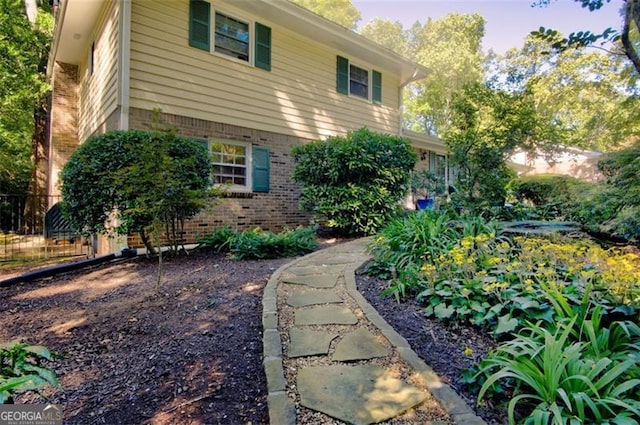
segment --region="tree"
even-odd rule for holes
[[[138,232],[150,253],[155,252],[154,243],[159,243],[160,230],[164,230],[164,238],[176,251],[180,241],[184,221],[194,216],[204,205],[210,178],[211,166],[206,149],[197,141],[169,133],[136,131],[112,131],[89,139],[74,152],[61,173],[62,182],[63,210],[75,230],[84,234],[125,234]]]
[[[32,25],[26,15],[25,5],[19,0],[0,0],[0,192],[21,193],[26,192],[32,170],[31,155],[32,140],[36,129],[36,123],[34,119],[34,110],[40,123],[42,117],[47,115],[40,112],[45,104],[48,87],[45,81],[46,64],[52,28],[52,17],[47,5],[40,8],[35,21]]]
[[[404,31],[403,26],[400,22],[396,21],[394,22],[376,17],[362,27],[359,31],[360,34],[377,43],[404,56],[409,56],[409,47],[407,37],[408,34]]]
[[[473,208],[480,209],[493,204],[503,204],[506,194],[505,189],[506,183],[514,176],[505,163],[507,158],[517,147],[526,151],[535,151],[540,145],[540,141],[549,140],[544,133],[544,126],[540,125],[535,109],[534,100],[529,92],[519,93],[509,93],[484,84],[477,83],[467,85],[452,98],[452,123],[444,137],[450,152],[450,164],[458,169],[457,186],[462,201]]]
[[[635,92],[638,88],[632,85],[625,71],[625,65],[620,57],[600,51],[590,51],[583,49],[572,49],[549,53],[547,43],[530,35],[522,48],[509,50],[503,57],[494,58],[491,80],[495,85],[512,92],[529,91],[535,100],[536,111],[558,144],[596,150],[606,150],[624,143],[640,131],[640,110]]]
[[[357,24],[361,19],[360,11],[352,4],[351,0],[291,0],[295,3],[306,8],[323,17],[339,24],[351,30],[355,30]]]
[[[408,31],[408,53],[413,59],[432,70],[428,77],[409,86],[406,92],[406,119],[408,127],[416,131],[438,136],[446,132],[451,120],[451,104],[454,94],[467,84],[481,82],[483,75],[482,65],[484,58],[481,48],[481,42],[484,35],[484,19],[479,14],[450,14],[436,21],[430,19],[423,25],[418,22]]]
[[[362,128],[347,135],[330,137],[325,141],[318,141],[294,147],[292,153],[295,163],[293,179],[302,184],[301,206],[328,220],[328,225],[343,233],[351,235],[369,235],[375,233],[397,212],[400,202],[407,192],[410,173],[417,159],[415,153],[407,140],[396,136],[381,134]]]
[[[616,30],[610,27],[599,33],[594,33],[588,30],[571,33],[568,38],[563,37],[555,30],[542,27],[538,30],[531,33],[532,35],[551,42],[554,49],[562,51],[571,48],[594,46],[598,43],[611,42],[630,60],[637,73],[640,73],[640,0],[623,0],[621,11],[623,22],[620,30]],[[592,11],[600,10],[605,2],[610,4],[611,0],[573,0]],[[533,5],[549,5],[552,0],[536,0]]]

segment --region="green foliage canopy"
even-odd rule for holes
[[[400,201],[406,195],[410,173],[414,166],[417,158],[408,141],[400,137],[381,134],[363,128],[350,133],[346,137],[335,136],[328,139],[294,147],[292,153],[296,163],[293,178],[303,186],[301,198],[302,207],[328,219],[328,225],[348,234],[355,235],[372,234],[388,221],[397,210]]]
[[[339,24],[349,29],[354,30],[361,18],[360,11],[352,4],[351,0],[291,0],[295,3],[310,10],[323,17]]]
[[[32,137],[34,130],[34,110],[38,104],[42,102],[48,89],[44,76],[52,28],[52,17],[49,10],[40,9],[35,23],[32,25],[27,18],[23,2],[19,0],[0,0],[0,192],[21,193],[26,191],[31,171],[31,163],[30,158]]]
[[[211,166],[206,149],[197,141],[168,133],[137,131],[112,131],[89,139],[75,151],[61,173],[64,210],[74,228],[81,233],[125,234],[131,232],[139,232],[150,251],[154,251],[146,236],[149,228],[157,220],[167,226],[166,236],[173,243],[178,243],[173,238],[180,234],[179,228],[185,220],[194,216],[203,206],[210,178]]]
[[[506,195],[506,185],[513,175],[506,163],[507,156],[519,147],[529,152],[539,146],[538,140],[549,140],[538,120],[533,100],[529,93],[512,93],[496,90],[487,85],[475,84],[467,86],[452,99],[452,120],[451,129],[443,136],[450,150],[450,163],[459,169],[457,185],[461,191],[460,195],[466,204],[475,208],[483,208],[490,204],[503,203]]]

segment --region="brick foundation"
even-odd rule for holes
[[[291,178],[294,166],[290,153],[292,146],[309,142],[309,140],[301,138],[186,117],[160,113],[159,119],[161,123],[176,129],[180,135],[190,137],[248,142],[254,146],[267,147],[270,151],[270,191],[266,193],[231,194],[205,210],[185,224],[185,243],[192,243],[200,235],[204,235],[226,225],[239,230],[259,227],[265,230],[279,231],[286,227],[295,227],[299,225],[309,225],[311,215],[299,209],[300,187]],[[129,118],[130,129],[146,130],[157,124],[151,111],[131,108]],[[140,238],[134,237],[129,239],[130,246],[140,246]]]

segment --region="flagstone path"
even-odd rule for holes
[[[309,254],[282,267],[273,274],[265,289],[263,300],[263,324],[264,366],[267,379],[269,416],[271,425],[286,425],[305,424],[304,419],[296,417],[296,403],[309,409],[320,412],[347,423],[362,425],[381,422],[397,417],[429,400],[439,403],[453,423],[467,425],[485,424],[448,385],[441,382],[436,374],[412,350],[406,340],[394,331],[356,289],[354,271],[369,258],[366,252],[367,239],[360,239]],[[293,365],[286,367],[292,360],[310,360],[300,366]],[[433,421],[432,424],[448,422]]]

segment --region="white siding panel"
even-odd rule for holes
[[[92,39],[88,43],[85,59],[80,68],[80,75],[79,96],[80,100],[79,115],[79,140],[84,140],[97,130],[116,109],[118,105],[117,95],[118,91],[118,62],[119,7],[117,0],[106,1],[104,7],[99,16]],[[95,46],[93,75],[89,75],[89,59],[92,40]]]
[[[132,9],[131,76],[130,103],[132,107],[151,110],[158,107],[164,112],[315,139],[356,129],[365,126],[377,131],[397,134],[398,116],[398,77],[361,59],[351,58],[356,64],[383,72],[383,105],[375,105],[359,99],[341,95],[336,92],[336,58],[341,52],[285,30],[255,16],[239,15],[235,17],[252,22],[257,21],[272,27],[272,71],[268,72],[217,54],[207,52],[188,46],[188,0],[140,1],[134,0]]]

